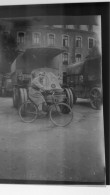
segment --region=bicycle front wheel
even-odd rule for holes
[[[22,121],[27,123],[31,123],[32,122],[37,118],[37,114],[38,112],[37,108],[32,102],[28,101],[27,101],[22,104],[21,105],[19,109],[19,115]]]
[[[73,117],[73,112],[69,105],[68,105],[64,103],[60,103],[53,105],[50,110],[50,118],[53,123],[58,126],[63,127],[67,125],[72,121]]]

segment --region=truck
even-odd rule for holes
[[[75,104],[77,100],[77,98],[88,99],[90,100],[91,107],[94,109],[100,109],[102,102],[102,96],[103,98],[102,91],[102,66],[101,61],[102,63],[101,56],[99,55],[89,58],[87,58],[83,61],[76,63],[73,64],[67,67],[65,74],[63,76],[63,83],[65,87],[69,87],[68,86],[72,89],[74,102]]]
[[[35,71],[39,72],[40,71],[45,71],[47,74],[47,76],[49,72],[53,74],[57,79],[57,83],[59,82],[60,87],[63,89],[62,92],[58,93],[59,97],[65,94],[66,98],[65,100],[72,108],[73,104],[73,97],[72,90],[68,87],[69,88],[64,88],[63,85],[59,79],[60,62],[61,57],[60,54],[61,54],[65,51],[63,50],[58,48],[46,47],[40,48],[42,47],[38,48],[28,48],[23,52],[17,56],[17,57],[14,61],[11,66],[11,74],[13,90],[13,96],[12,94],[13,100],[13,106],[18,109],[21,104],[28,99],[28,90],[31,82],[32,72]]]

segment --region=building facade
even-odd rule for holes
[[[59,67],[59,74],[62,75],[62,72],[65,72],[67,66],[74,63],[79,61],[83,61],[93,47],[98,45],[99,43],[97,32],[97,26],[79,25],[36,25],[36,23],[32,24],[27,23],[23,21],[24,22],[20,21],[17,20],[13,21],[13,28],[9,31],[13,36],[17,43],[17,47],[19,51],[24,51],[28,48],[46,47],[63,49],[65,51],[57,57],[56,56],[55,62],[57,62],[57,66]]]
[[[91,28],[85,25],[78,25],[80,26],[72,25],[67,25],[66,27],[62,25],[54,25],[52,26],[44,25],[42,26],[35,26],[23,28],[19,26],[18,28],[14,29],[14,35],[17,41],[17,43],[19,50],[25,50],[26,48],[33,47],[51,47],[63,49],[65,50],[64,54],[62,54],[62,64],[64,65],[68,65],[75,62],[83,60],[88,54],[89,50],[93,48],[94,46],[98,45],[98,37],[93,27],[93,25]]]

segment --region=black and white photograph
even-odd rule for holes
[[[10,17],[0,17],[0,183],[52,184],[91,184],[106,185],[105,145],[104,130],[103,105],[102,58],[102,36],[101,15],[86,15],[68,16],[64,11],[59,15],[40,14],[32,15],[27,14]]]

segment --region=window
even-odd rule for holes
[[[69,39],[68,35],[63,35],[63,47],[68,47],[69,45]]]
[[[93,25],[88,25],[88,31],[93,31]]]
[[[80,25],[80,30],[88,31],[88,26],[86,25]]]
[[[54,46],[55,42],[55,35],[53,34],[49,34],[48,37],[48,45],[50,46]]]
[[[68,65],[68,53],[63,53],[63,63],[64,65]]]
[[[67,25],[66,28],[69,29],[75,29],[74,25]]]
[[[62,28],[62,25],[53,25],[53,27],[58,28]]]
[[[81,48],[82,44],[81,46],[82,38],[80,37],[76,37],[76,46],[77,48]]]
[[[81,54],[77,53],[75,56],[76,63],[77,62],[81,61]]]
[[[33,35],[33,44],[38,44],[39,46],[40,42],[40,37],[41,37],[40,33],[34,32]]]
[[[4,30],[3,35],[7,37],[8,35],[9,37],[10,31],[5,31]]]
[[[88,47],[89,49],[93,48],[94,44],[94,39],[93,38],[89,38],[88,41]]]
[[[75,25],[75,29],[79,30],[80,29],[80,25]]]
[[[24,43],[25,41],[25,33],[23,32],[18,32],[17,35],[17,42],[20,43]]]

